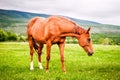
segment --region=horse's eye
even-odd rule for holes
[[[88,38],[87,40],[90,44],[91,39],[92,38]]]

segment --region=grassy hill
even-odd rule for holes
[[[26,26],[29,20],[34,17],[37,16],[44,17],[46,18],[50,16],[51,15],[45,14],[39,14],[26,12],[11,10],[4,10],[0,9],[0,28],[2,28],[6,30],[10,30],[18,33],[25,33],[26,31]],[[91,27],[92,27],[92,33],[102,33],[104,32],[105,33],[107,32],[112,33],[110,32],[115,33],[120,33],[120,26],[112,25],[102,24],[97,22],[85,20],[75,19],[76,18],[67,17],[71,19],[80,25],[86,28]]]
[[[24,12],[12,10],[4,10],[0,9],[0,28],[4,28],[3,29],[12,31],[18,33],[25,33],[26,31],[26,26],[29,20],[32,18],[36,16],[48,17],[50,15],[43,14],[39,14]]]

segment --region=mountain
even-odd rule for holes
[[[49,17],[51,15],[44,14],[40,14],[34,13],[24,12],[13,10],[6,10],[0,9],[0,16],[6,16],[12,18],[22,18],[29,19],[35,16]]]
[[[46,17],[44,18],[46,18],[50,16],[51,15],[45,14],[40,14],[34,13],[24,12],[12,10],[4,10],[0,9],[0,16],[2,17],[7,16],[5,17],[11,18],[15,18],[26,19],[30,19],[36,16]],[[69,18],[76,22],[80,24],[99,24],[101,23],[94,22],[92,21],[82,20],[69,17],[66,18]],[[65,17],[66,17],[66,16],[65,15]],[[3,19],[4,19],[5,18],[3,18]]]
[[[16,31],[14,32],[19,33],[25,33],[26,31],[26,25],[27,25],[29,20],[34,17],[37,16],[44,17],[46,18],[50,16],[50,14],[41,14],[35,13],[25,12],[13,10],[6,10],[0,9],[0,28],[2,28],[6,30]],[[64,16],[72,20],[78,24],[84,27],[85,28],[92,27],[92,32],[95,33],[107,32],[111,32],[116,33],[116,32],[120,33],[120,26],[112,25],[102,24],[97,22],[85,20],[81,20],[79,19],[73,18],[66,16]]]

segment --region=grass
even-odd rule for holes
[[[63,73],[61,69],[61,64],[60,60],[59,51],[58,47],[56,45],[52,46],[50,65],[49,73],[46,73],[45,70],[46,58],[46,53],[45,46],[43,50],[44,54],[42,56],[42,61],[44,69],[43,70],[39,70],[37,62],[37,55],[35,52],[34,57],[34,71],[30,71],[29,68],[30,59],[29,52],[29,48],[27,43],[21,42],[1,42],[0,45],[0,80],[120,80],[120,46],[114,45],[94,45],[95,53],[94,55],[90,57],[88,56],[87,55],[79,45],[75,44],[66,44],[65,51],[65,64],[67,72],[68,73],[64,74]]]

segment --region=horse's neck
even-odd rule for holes
[[[65,36],[66,38],[66,36],[73,37],[77,37],[82,34],[86,32],[86,30],[81,27],[80,27],[76,25],[75,25],[71,31],[67,33],[62,34],[61,36]]]

